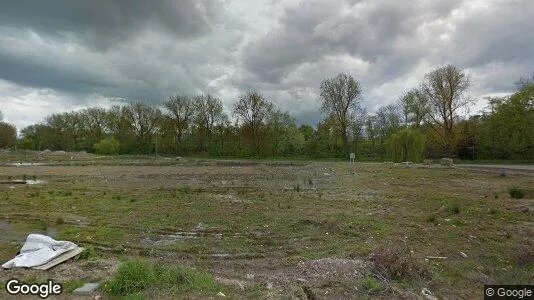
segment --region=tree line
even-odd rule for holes
[[[0,121],[0,148],[44,150],[84,151],[105,154],[187,155],[221,157],[279,157],[346,158],[351,151],[361,160],[419,161],[426,158],[454,157],[464,159],[501,159],[534,160],[534,76],[517,81],[517,91],[508,97],[486,99],[489,107],[479,114],[469,115],[465,111],[473,101],[467,94],[470,84],[467,74],[457,66],[447,65],[428,72],[418,87],[403,93],[396,103],[381,107],[373,114],[368,114],[362,107],[362,88],[357,79],[345,73],[323,80],[319,87],[323,119],[315,127],[308,124],[298,124],[287,111],[282,111],[258,91],[249,91],[241,94],[231,108],[231,115],[226,114],[221,100],[211,95],[186,96],[182,95],[171,95],[161,108],[138,102],[114,106],[108,109],[96,107],[48,116],[45,121],[22,129],[18,139],[15,127]]]

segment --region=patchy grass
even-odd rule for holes
[[[289,298],[306,283],[313,293],[329,293],[334,298],[364,298],[370,295],[393,296],[392,291],[420,294],[422,286],[428,288],[439,298],[480,298],[480,283],[529,283],[534,281],[534,269],[532,265],[533,211],[519,211],[515,205],[532,206],[532,191],[523,187],[524,198],[519,201],[502,201],[510,186],[525,187],[534,186],[534,174],[509,174],[505,179],[491,173],[435,166],[407,168],[383,164],[356,164],[354,168],[345,163],[327,162],[305,162],[293,163],[212,161],[178,162],[172,160],[126,157],[116,157],[108,159],[59,162],[53,166],[19,167],[0,166],[0,177],[21,178],[24,174],[35,174],[47,184],[9,186],[0,184],[0,207],[10,207],[0,211],[0,258],[7,260],[15,256],[26,236],[34,232],[48,234],[59,240],[68,240],[88,248],[78,259],[67,262],[74,264],[73,273],[102,268],[95,262],[102,260],[144,259],[168,266],[161,271],[148,261],[148,277],[167,278],[162,286],[144,288],[136,292],[135,287],[115,281],[116,291],[123,289],[130,298],[157,298],[211,289],[211,276],[192,284],[180,282],[179,277],[194,269],[177,270],[176,262],[208,271],[214,276],[247,281],[244,288],[231,289],[230,294],[238,298]],[[301,261],[313,261],[325,258],[366,260],[368,264],[361,274],[372,274],[364,288],[360,279],[345,286],[333,279],[316,282],[294,270]],[[21,273],[0,272],[0,280],[6,280]],[[375,278],[386,288],[374,295]],[[248,273],[257,275],[252,281],[243,277]],[[216,297],[214,292],[200,293],[206,297]],[[59,271],[47,272],[52,277]],[[366,259],[373,254],[373,260]]]
[[[183,266],[166,266],[158,264],[153,264],[147,261],[139,260],[126,261],[120,265],[114,278],[107,283],[105,288],[111,295],[128,295],[136,297],[155,292],[162,294],[177,293],[208,293],[212,294],[224,290],[224,287],[216,282],[212,275],[205,273]]]
[[[364,277],[363,278],[361,282],[361,287],[369,294],[374,295],[379,294],[385,291],[387,286],[382,283],[382,282],[371,276],[368,275]]]

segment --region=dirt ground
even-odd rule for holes
[[[69,261],[48,271],[18,270],[0,270],[0,282],[15,277],[29,281],[52,279],[70,286],[76,283],[92,281],[103,282],[111,278],[121,261],[139,256],[163,264],[183,264],[210,272],[217,280],[230,288],[230,298],[300,299],[405,298],[412,299],[423,298],[422,289],[427,289],[440,299],[481,298],[483,283],[534,283],[534,173],[517,173],[510,169],[507,177],[500,177],[498,171],[451,167],[393,164],[357,164],[317,162],[290,162],[153,159],[110,159],[85,156],[64,161],[38,161],[42,164],[13,164],[12,160],[0,166],[0,235],[0,261],[5,262],[17,253],[27,234],[37,232],[95,249],[95,257]],[[432,275],[422,278],[395,277],[379,272],[371,259],[375,252],[399,246],[409,247],[411,257]],[[519,188],[525,193],[522,199],[510,198],[509,188]],[[38,184],[9,184],[11,180],[39,180]]]

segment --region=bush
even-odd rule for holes
[[[151,288],[163,292],[206,292],[214,293],[223,290],[223,286],[216,282],[212,275],[179,265],[175,266],[168,266],[150,263],[143,260],[133,260],[120,265],[114,278],[106,284],[106,290],[113,295],[143,296],[142,293]]]
[[[510,196],[513,198],[518,199],[522,199],[524,196],[524,192],[517,188],[510,188],[508,191]]]
[[[114,138],[112,137],[113,138],[109,138],[103,139],[97,143],[95,143],[93,147],[95,151],[97,154],[108,155],[116,155],[118,154],[120,149],[120,145],[118,141]]]
[[[108,291],[113,294],[118,295],[125,295],[142,291],[153,285],[155,282],[155,277],[152,265],[147,262],[139,260],[126,262],[120,265],[115,276],[108,284]]]
[[[417,130],[407,129],[403,129],[390,136],[387,141],[387,152],[390,159],[396,162],[400,162],[407,161],[417,162],[421,161],[425,143],[425,136]]]
[[[383,283],[374,278],[370,276],[365,276],[362,280],[362,285],[363,289],[367,291],[370,294],[378,294],[384,291],[386,288]]]
[[[381,248],[373,253],[371,259],[374,268],[377,273],[390,279],[422,279],[430,277],[430,272],[426,269],[424,265],[420,263],[413,258],[410,249],[405,245],[391,245],[388,247]]]

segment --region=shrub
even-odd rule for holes
[[[113,138],[108,138],[100,140],[99,142],[94,144],[93,148],[97,154],[108,155],[116,155],[118,154],[120,149],[120,145],[118,141],[114,138],[112,137]]]
[[[374,278],[370,276],[365,276],[362,280],[362,285],[363,289],[367,291],[370,294],[378,294],[384,291],[385,287],[381,282]]]
[[[211,274],[201,272],[194,269],[179,265],[175,266],[168,266],[150,263],[143,260],[132,260],[124,263],[120,265],[114,278],[106,284],[106,290],[113,295],[124,295],[142,297],[144,292],[150,288],[165,292],[205,292],[215,293],[222,290],[223,286],[216,282]]]
[[[402,129],[388,138],[386,146],[388,155],[390,159],[396,162],[400,162],[407,161],[417,162],[421,161],[425,143],[425,136],[417,130],[407,129]]]
[[[374,268],[377,273],[391,279],[421,279],[430,277],[430,272],[420,263],[413,258],[410,249],[405,245],[391,245],[388,247],[380,248],[372,254],[371,259]]]
[[[521,199],[525,196],[524,195],[523,191],[519,189],[514,187],[515,188],[510,188],[508,191],[509,195],[513,198],[517,199]]]
[[[108,284],[108,289],[110,293],[117,295],[125,295],[142,291],[154,284],[155,280],[154,272],[151,264],[145,261],[137,260],[126,262],[120,265],[115,276]]]

